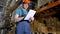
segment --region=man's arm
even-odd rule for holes
[[[17,22],[21,21],[21,20],[25,18],[23,17],[19,17],[19,15],[17,13],[14,18],[14,21]]]

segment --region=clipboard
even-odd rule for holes
[[[36,12],[37,11],[33,10],[30,9],[27,15],[24,19],[25,20],[29,20],[31,16],[32,18],[35,14]]]

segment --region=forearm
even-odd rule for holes
[[[15,21],[16,22],[18,22],[24,19],[24,17],[18,17],[20,18],[16,18]]]

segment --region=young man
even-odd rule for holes
[[[27,14],[28,13],[27,9],[29,4],[29,2],[24,2],[22,6],[22,8],[16,10],[15,12],[15,16],[14,19],[15,17],[15,22],[17,22],[16,27],[16,34],[31,34],[30,25],[30,23],[29,22],[34,20],[34,17],[31,17],[30,20],[24,20],[24,18]]]

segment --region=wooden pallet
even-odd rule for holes
[[[31,34],[56,34],[56,32],[34,32]]]

